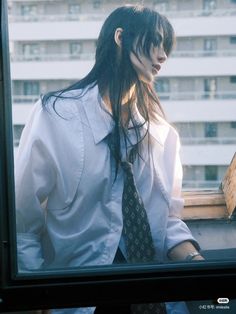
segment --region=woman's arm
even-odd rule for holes
[[[47,131],[45,127],[45,120],[42,116],[41,108],[41,104],[37,103],[34,108],[30,119],[26,125],[22,135],[15,166],[15,188],[16,210],[17,239],[18,255],[18,263],[19,271],[27,271],[40,268],[44,261],[42,252],[41,241],[42,233],[45,227],[46,214],[43,204],[54,186],[56,177],[55,173],[55,169],[51,155],[47,147],[47,141],[44,141],[44,137],[47,137]]]
[[[190,241],[185,241],[181,243],[180,243],[170,250],[169,249],[168,257],[172,260],[177,261],[181,261],[186,260],[184,261],[199,260],[204,260],[204,259],[201,254],[196,248]]]
[[[183,260],[189,261],[192,260],[202,260],[203,258],[199,252],[200,248],[199,245],[189,229],[185,222],[181,220],[181,212],[184,205],[184,201],[181,195],[182,187],[182,165],[180,157],[180,143],[178,134],[175,130],[171,129],[169,133],[168,139],[166,143],[166,154],[169,154],[166,158],[169,162],[167,166],[167,171],[171,188],[170,189],[169,215],[167,225],[166,247],[167,251],[167,256],[172,260],[178,261]]]

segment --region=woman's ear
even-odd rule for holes
[[[119,48],[120,47],[121,49],[122,43],[122,34],[123,30],[122,28],[118,28],[115,30],[114,39],[115,41]]]

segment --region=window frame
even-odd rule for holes
[[[18,274],[16,262],[16,241],[14,195],[14,171],[11,96],[10,63],[9,58],[7,8],[7,0],[1,0],[1,8],[0,75],[0,139],[1,143],[0,164],[0,285],[0,311],[8,311],[87,306],[93,306],[101,304],[112,304],[186,300],[195,300],[214,299],[221,297],[236,298],[236,291],[230,288],[230,283],[234,284],[236,277],[236,263],[231,261],[210,261],[189,263],[185,262],[156,265],[119,265],[84,268],[80,270],[66,270],[65,272],[53,271],[36,272],[32,274]]]

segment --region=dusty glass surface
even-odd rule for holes
[[[121,205],[123,176],[120,168],[114,183],[114,162],[104,139],[112,119],[103,109],[104,101],[96,90],[91,94],[86,108],[82,109],[77,97],[64,105],[59,101],[55,111],[41,112],[40,97],[50,91],[62,90],[86,76],[94,65],[99,32],[107,16],[124,2],[93,1],[89,2],[73,1],[31,1],[9,1],[9,27],[11,67],[15,165],[20,179],[16,179],[16,200],[19,272],[24,272],[54,269],[66,270],[70,268],[97,265],[112,264],[119,245],[123,256],[116,257],[115,262],[125,263],[126,249],[122,227]],[[166,147],[166,154],[159,159],[157,144],[153,150],[153,157],[156,161],[151,165],[146,151],[143,156],[149,166],[137,164],[135,170],[137,184],[149,213],[157,257],[156,262],[170,262],[168,254],[173,245],[190,239],[194,246],[183,249],[177,260],[185,259],[188,254],[199,250],[198,244],[205,259],[235,259],[235,221],[229,215],[224,203],[202,205],[193,213],[190,205],[184,215],[180,210],[183,206],[181,188],[181,170],[175,158],[177,142],[175,128],[179,133],[181,146],[180,157],[183,168],[182,191],[209,190],[209,194],[222,192],[219,188],[235,152],[236,124],[235,87],[236,82],[235,53],[235,36],[232,32],[236,11],[235,4],[224,2],[212,5],[213,1],[205,1],[204,6],[193,0],[188,2],[170,1],[143,1],[144,5],[167,16],[176,33],[176,45],[166,62],[159,61],[161,69],[153,82],[169,125],[165,125],[168,135],[163,135],[159,129],[152,135],[162,147]],[[21,149],[19,143],[23,128],[27,124],[21,142]],[[101,117],[108,121],[105,130]],[[199,203],[208,196],[204,191]],[[143,179],[142,170],[149,179]],[[209,216],[205,215],[211,207]],[[183,225],[177,216],[185,222]]]

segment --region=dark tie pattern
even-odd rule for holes
[[[129,157],[127,161],[121,161],[121,166],[124,173],[124,186],[122,198],[123,229],[123,232],[127,255],[127,261],[131,263],[144,263],[154,261],[155,257],[155,250],[147,215],[143,202],[139,194],[135,183],[133,171],[134,152],[135,148],[133,148],[129,154]],[[132,304],[130,308],[130,313],[135,314],[166,314],[165,303],[149,303],[147,304]],[[108,145],[114,158],[114,147],[112,143],[112,138],[111,134],[108,138]]]
[[[122,198],[123,227],[123,231],[127,254],[127,261],[131,263],[142,263],[154,261],[155,257],[155,250],[147,215],[143,202],[136,187],[133,172],[133,164],[129,161],[122,161],[121,164],[124,174],[124,186]],[[165,303],[149,303],[147,304],[135,304],[131,305],[131,314],[162,314],[166,313]]]
[[[133,166],[131,162],[123,161],[121,165],[123,169],[125,177],[124,180],[124,187],[122,199],[123,223],[123,230],[124,236],[127,252],[127,258],[128,262],[134,263],[147,262],[153,261],[155,256],[155,249],[153,243],[153,241],[146,211],[143,204],[142,200],[138,193],[134,179],[133,170],[132,171]]]

